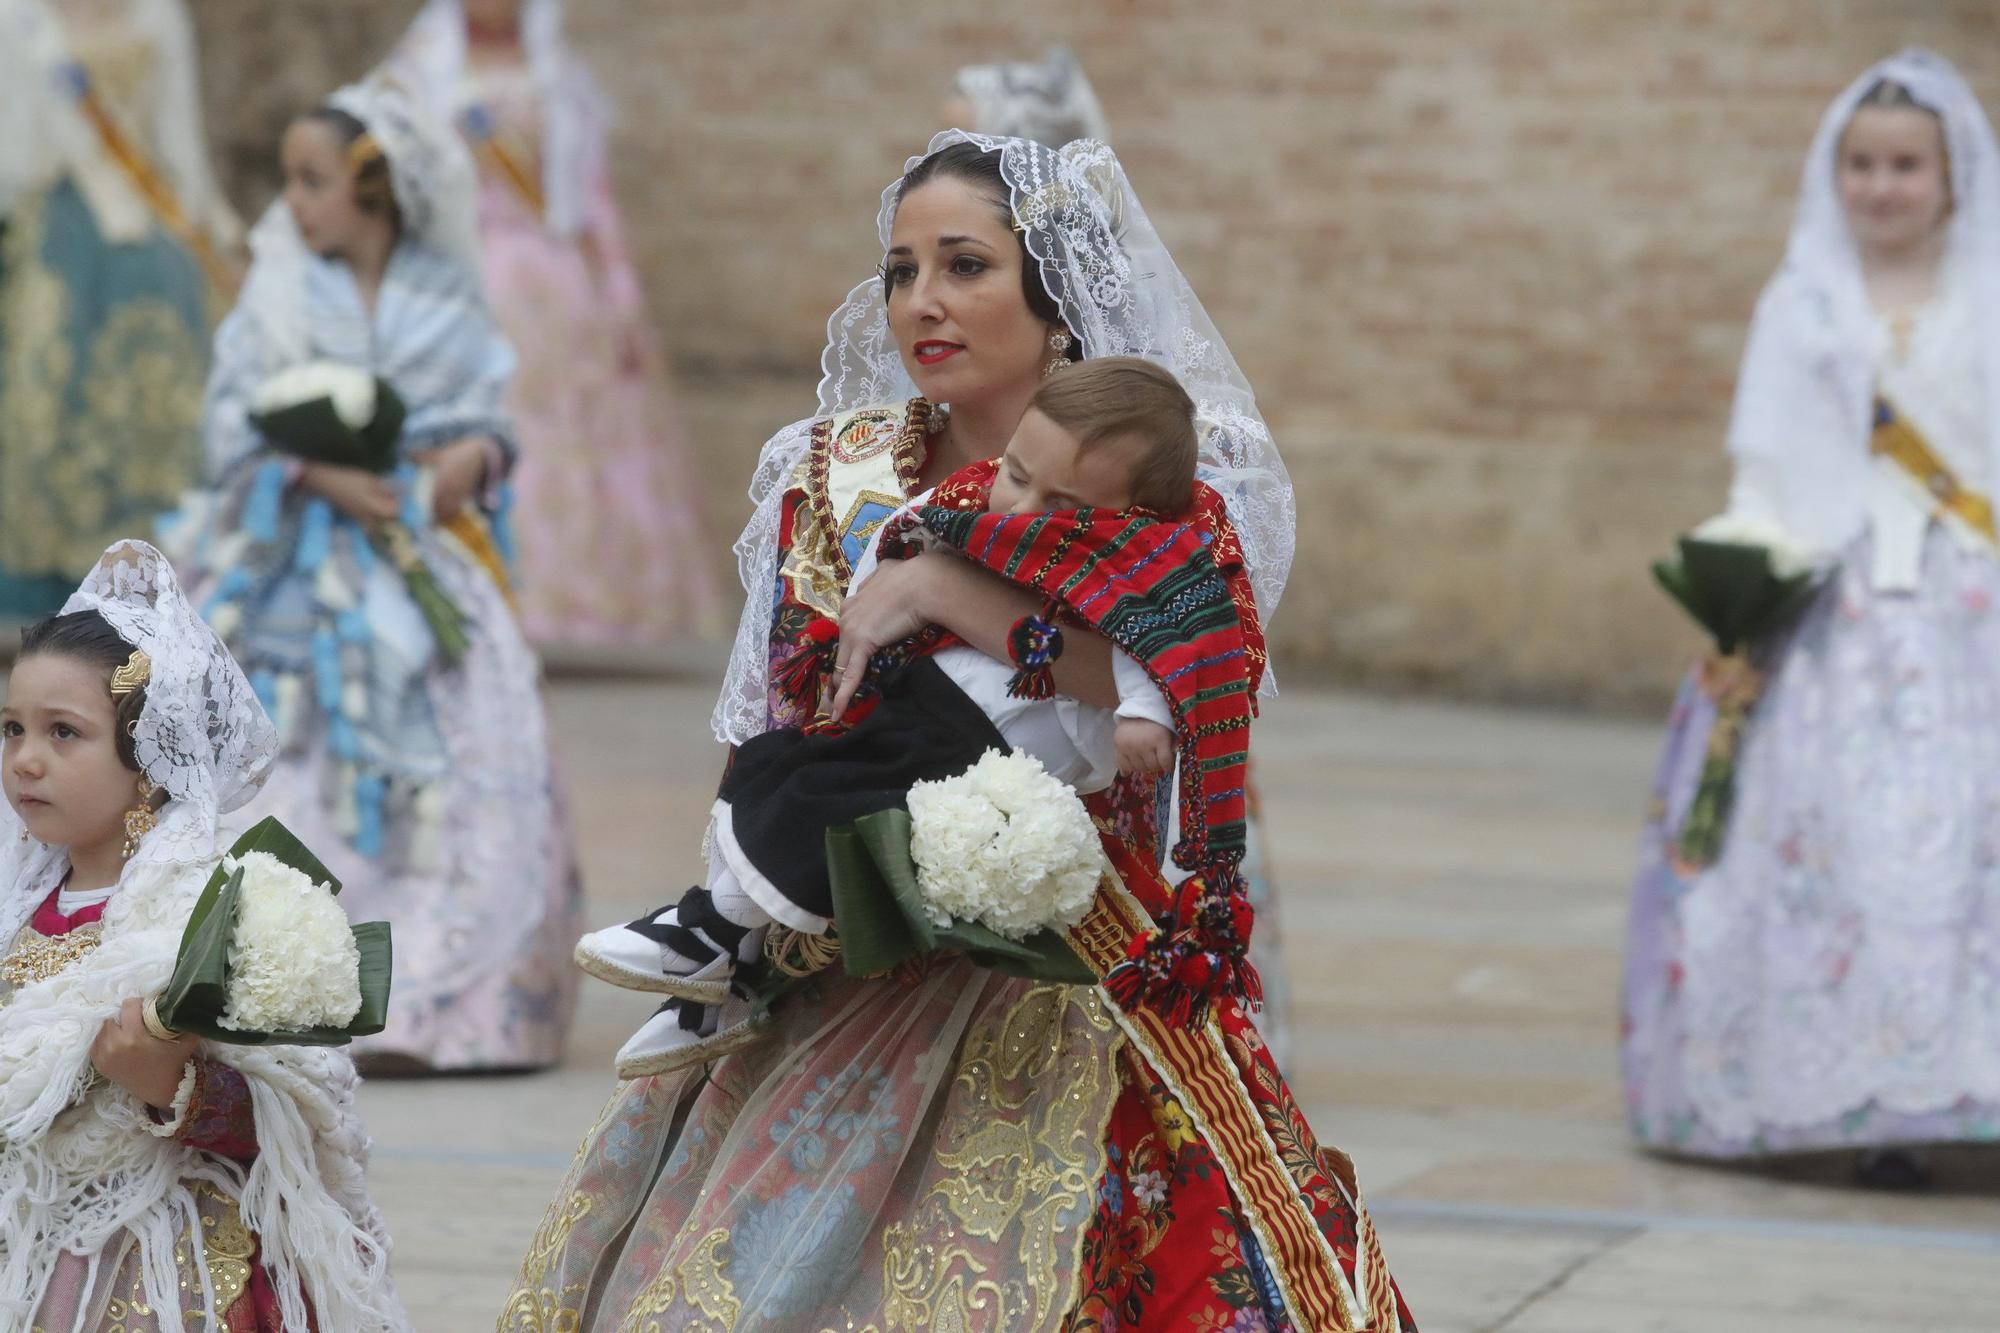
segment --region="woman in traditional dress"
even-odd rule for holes
[[[1718,861],[1702,870],[1678,864],[1672,850],[1701,771],[1714,705],[1692,678],[1675,706],[1636,886],[1626,975],[1624,1059],[1631,1125],[1648,1148],[1725,1159],[1814,1149],[1861,1148],[1866,1179],[1917,1185],[1924,1172],[1906,1145],[1993,1138],[2000,1121],[2000,685],[2000,575],[1989,496],[2000,469],[2000,150],[1974,94],[1945,60],[1912,50],[1870,68],[1829,107],[1810,152],[1786,256],[1756,308],[1727,440],[1736,468],[1730,508],[1835,556],[1827,586],[1794,632],[1759,663],[1764,681],[1740,754],[1734,811]]]
[[[755,1330],[865,1327],[1401,1329],[1408,1324],[1343,1155],[1319,1148],[1242,1005],[1226,999],[1195,1029],[1113,1005],[1101,988],[1017,981],[943,955],[911,975],[862,981],[778,949],[779,966],[807,974],[806,990],[776,1003],[770,1039],[709,1066],[624,1083],[588,1136],[534,1243],[501,1324],[509,1329],[723,1326]],[[1225,498],[1262,611],[1274,609],[1293,548],[1292,491],[1246,382],[1145,216],[1110,150],[1086,140],[1063,150],[949,131],[886,192],[879,223],[886,264],[832,316],[818,416],[784,429],[765,447],[752,489],[758,507],[738,546],[749,597],[714,725],[725,742],[811,719],[837,671],[862,669],[870,649],[937,622],[992,656],[1037,599],[946,555],[897,562],[844,602],[852,565],[884,515],[963,465],[998,456],[1044,373],[1077,356],[1142,354],[1173,371],[1198,404],[1205,478]],[[1157,783],[1124,781],[1090,801],[1116,874],[1070,942],[1103,973],[1172,896],[1159,872],[1163,817]],[[1084,635],[1053,666],[1058,693],[1114,702],[1109,644]],[[808,630],[839,616],[841,664],[828,668]]]
[[[664,356],[646,309],[642,283],[627,251],[623,219],[612,193],[607,144],[609,106],[591,73],[563,38],[559,0],[429,0],[389,60],[387,70],[467,135],[480,170],[479,215],[488,297],[520,360],[507,398],[520,438],[513,521],[519,544],[521,618],[532,640],[549,645],[646,645],[717,629],[723,612],[701,505],[703,490],[681,419],[672,401]]]
[[[200,477],[200,390],[208,367],[209,310],[230,297],[241,227],[211,178],[202,128],[193,37],[181,0],[0,0],[0,288],[0,615],[40,617],[57,607],[114,537],[144,533]]]
[[[458,139],[387,85],[347,87],[291,124],[284,139],[285,194],[256,226],[244,297],[219,329],[205,422],[213,495],[188,521],[193,560],[206,575],[202,609],[230,643],[277,723],[286,751],[258,812],[278,814],[344,881],[343,904],[358,917],[389,919],[396,930],[395,980],[388,1030],[358,1044],[368,1067],[449,1070],[538,1067],[559,1058],[573,1004],[579,882],[552,764],[537,665],[509,605],[499,513],[514,440],[502,397],[514,361],[479,292],[471,166]],[[320,360],[363,368],[387,383],[407,407],[392,475],[285,457],[259,429],[251,410],[275,375]],[[465,643],[450,651],[411,596],[396,543],[405,537],[463,618]]]
[[[216,1045],[161,1029],[150,1004],[171,978],[189,917],[228,846],[220,818],[243,804],[271,770],[277,738],[238,666],[183,596],[163,556],[130,541],[111,549],[62,611],[26,631],[1,713],[7,802],[0,817],[0,1200],[0,1328],[48,1333],[334,1333],[396,1333],[409,1327],[390,1278],[387,1239],[365,1189],[367,1136],[355,1109],[356,1072],[346,1053],[325,1047]]]

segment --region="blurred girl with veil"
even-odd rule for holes
[[[212,491],[186,517],[188,558],[202,574],[201,609],[234,650],[277,724],[286,750],[262,799],[343,880],[349,912],[394,925],[395,975],[388,1031],[356,1044],[370,1071],[521,1068],[551,1065],[561,1053],[576,988],[567,957],[576,937],[580,890],[539,691],[539,668],[511,608],[504,513],[515,437],[502,401],[514,360],[480,293],[472,168],[461,143],[390,84],[346,87],[290,124],[282,145],[286,190],[252,232],[253,263],[241,302],[220,327],[204,422]],[[387,471],[298,455],[272,428],[267,408],[280,385],[357,372],[379,412],[392,397],[403,410]]]
[[[1914,1144],[1992,1139],[2000,1125],[2000,900],[1994,890],[2000,858],[2000,559],[1990,498],[2000,470],[2000,148],[1974,93],[1941,56],[1913,49],[1869,68],[1827,110],[1811,147],[1785,259],[1758,301],[1726,441],[1736,470],[1729,510],[1835,557],[1834,571],[1799,625],[1755,667],[1763,681],[1739,757],[1734,809],[1715,863],[1688,866],[1674,851],[1700,772],[1715,705],[1691,680],[1674,709],[1635,889],[1626,969],[1624,1062],[1630,1121],[1641,1142],[1661,1152],[1720,1159],[1839,1148],[1860,1149],[1863,1179],[1883,1185],[1918,1186],[1925,1174]]]

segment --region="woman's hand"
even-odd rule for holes
[[[865,678],[868,662],[876,652],[935,624],[951,631],[975,649],[1002,662],[1009,660],[1008,637],[1021,617],[1039,613],[1046,600],[950,552],[930,552],[907,560],[888,561],[843,605],[830,715],[839,720]],[[1058,694],[1112,710],[1120,703],[1112,670],[1110,644],[1103,636],[1078,628],[1066,631],[1066,650],[1053,669]]]
[[[858,591],[844,601],[839,622],[840,634],[833,673],[834,694],[829,711],[832,719],[839,721],[865,679],[869,661],[881,649],[907,639],[935,622],[929,610],[940,590],[955,574],[971,571],[963,561],[936,554],[922,554],[908,559],[884,561]]]
[[[338,509],[366,527],[394,519],[400,511],[400,498],[396,488],[387,478],[363,469],[320,462],[305,462],[299,475],[299,484],[330,502]]]
[[[105,1021],[90,1048],[89,1060],[100,1075],[150,1106],[163,1110],[170,1108],[181,1083],[187,1061],[193,1056],[199,1039],[188,1033],[169,1041],[154,1036],[145,1026],[140,999],[126,999],[118,1015]]]
[[[438,523],[447,523],[457,516],[485,482],[488,462],[488,441],[482,437],[467,436],[459,438],[437,448],[414,454],[414,462],[431,469],[433,476],[433,514]]]

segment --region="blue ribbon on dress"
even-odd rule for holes
[[[315,498],[307,503],[303,509],[300,534],[295,555],[295,569],[301,573],[316,573],[324,563],[330,552],[334,516],[331,504],[322,498]]]
[[[254,475],[243,505],[241,519],[244,530],[258,543],[270,543],[277,540],[283,499],[287,484],[287,468],[283,460],[271,459],[260,466]]]
[[[380,775],[364,774],[357,777],[354,784],[357,826],[353,841],[354,849],[363,856],[372,858],[381,855],[384,838],[384,808],[387,788],[385,780]]]

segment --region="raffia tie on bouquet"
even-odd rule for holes
[[[1767,676],[1741,648],[1728,654],[1709,654],[1698,669],[1697,684],[1718,710],[1709,732],[1699,784],[1681,829],[1676,856],[1677,868],[1687,873],[1704,869],[1717,860],[1733,802],[1736,764],[1750,712],[1762,694]]]

